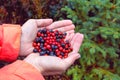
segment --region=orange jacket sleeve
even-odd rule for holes
[[[20,43],[21,29],[19,25],[4,24],[0,26],[0,60],[4,61],[11,62],[17,59],[19,50],[20,48]]]
[[[5,25],[0,25],[0,62],[1,60],[4,61],[10,62],[15,61],[14,63],[11,64],[4,67],[0,69],[0,80],[44,80],[43,76],[38,72],[36,68],[35,68],[31,65],[23,61],[18,60],[16,61],[15,60],[17,59],[20,47],[20,43],[21,29],[19,25],[3,24]]]
[[[6,66],[0,70],[0,80],[45,80],[41,74],[40,75],[39,71],[29,64],[23,61],[17,60],[17,61],[7,66]]]

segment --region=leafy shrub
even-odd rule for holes
[[[47,2],[46,0],[43,6],[44,12],[42,12],[46,14],[43,16],[44,18],[48,17],[51,18],[56,21],[57,20],[59,20],[61,18],[66,18],[66,14],[65,14],[61,12],[61,8],[65,6],[66,2],[66,0],[48,0]],[[58,14],[61,13],[63,14]]]
[[[22,24],[29,19],[34,18],[34,19],[37,18],[42,18],[42,17],[44,13],[43,13],[44,11],[42,7],[45,2],[44,0],[38,1],[40,0],[0,0],[0,22],[3,23],[8,23],[19,24],[23,25]]]
[[[21,25],[27,20],[31,18],[37,19],[40,18],[53,18],[54,20],[58,20],[60,16],[61,17],[62,16],[63,18],[63,15],[58,15],[58,14],[60,11],[61,7],[63,7],[66,2],[67,1],[59,0],[0,0],[0,22],[3,23],[8,23],[21,24]]]
[[[72,76],[72,80],[120,80],[120,0],[67,0],[67,5],[61,9],[61,12],[63,12],[67,14],[67,18],[71,19],[75,24],[76,26],[76,32],[79,32],[84,34],[84,41],[80,49],[80,51],[81,57],[73,67],[67,71],[68,76]],[[60,15],[62,14],[60,13],[59,13]]]

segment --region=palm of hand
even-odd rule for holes
[[[52,23],[52,19],[40,19],[36,20],[33,19],[29,20],[24,24],[23,24],[22,28],[22,32],[21,43],[20,56],[25,56],[31,53],[33,49],[32,44],[32,43],[36,36],[37,31],[42,28],[45,27],[49,29],[57,29],[62,31],[65,32],[70,33],[68,34],[74,33],[74,26],[70,20],[57,21],[57,22]]]
[[[69,66],[70,68],[70,64],[71,66],[77,58],[78,59],[80,56],[78,52],[81,44],[82,44],[83,36],[82,34],[78,33],[74,34],[73,32],[69,34],[66,38],[66,39],[70,41],[72,48],[73,46],[73,51],[70,53],[69,54],[68,58],[63,59],[57,58],[59,57],[47,56],[39,56],[39,54],[34,54],[34,53],[28,56],[25,60],[29,63],[33,65],[35,67],[42,72],[43,75],[49,75],[60,74],[64,72]],[[34,62],[33,60],[34,58]]]
[[[38,28],[38,26],[43,26],[43,25],[42,21],[44,22],[45,21],[45,23],[48,23],[44,25],[46,25],[46,26],[52,23],[52,20],[50,19],[47,20],[49,21],[46,21],[41,19],[41,20],[37,20],[37,21],[33,19],[30,19],[32,20],[28,20],[25,24],[23,24],[22,28],[22,32],[21,43],[21,47],[20,54],[21,56],[25,56],[31,53],[33,49],[32,44],[32,42],[35,38]]]

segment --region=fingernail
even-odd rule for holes
[[[80,58],[81,57],[80,54],[77,54],[77,58]]]

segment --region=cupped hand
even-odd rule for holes
[[[64,32],[68,32],[70,35],[70,33],[74,33],[74,30],[75,26],[73,25],[71,20],[64,20],[53,22],[53,20],[51,19],[31,19],[29,20],[23,24],[22,29],[21,44],[20,51],[19,55],[22,56],[26,56],[32,53],[33,49],[32,43],[36,36],[36,34],[38,30],[47,27],[45,28],[56,30],[56,29]]]
[[[43,75],[53,75],[60,74],[64,72],[65,72],[65,70],[71,66],[74,62],[74,61],[80,57],[80,54],[78,53],[80,46],[82,43],[83,39],[83,35],[79,33],[74,34],[72,30],[67,32],[69,33],[67,38],[65,39],[69,39],[70,42],[72,47],[73,47],[73,51],[70,53],[69,54],[67,58],[63,59],[59,58],[60,57],[48,56],[39,56],[39,54],[37,53],[33,53],[28,56],[24,59],[24,61],[30,64],[40,71]]]

